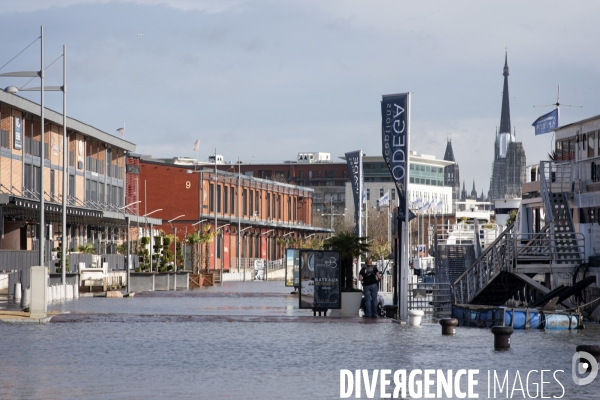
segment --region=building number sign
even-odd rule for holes
[[[190,189],[191,188],[191,184],[190,181],[186,181],[186,189]]]

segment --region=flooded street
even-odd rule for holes
[[[480,369],[475,391],[482,398],[487,398],[487,373],[494,370],[503,376],[508,370],[511,390],[518,369],[525,387],[525,377],[530,370],[564,370],[555,374],[564,388],[564,392],[550,374],[544,377],[544,396],[572,399],[594,399],[600,389],[600,377],[589,386],[576,386],[571,377],[571,359],[578,344],[599,344],[600,328],[592,324],[582,331],[516,331],[511,337],[511,351],[494,352],[492,335],[488,329],[459,328],[455,337],[442,337],[440,326],[431,321],[425,321],[422,327],[410,327],[385,320],[377,321],[353,319],[347,320],[313,317],[310,311],[297,309],[297,299],[280,281],[268,282],[231,283],[191,292],[165,292],[145,293],[124,299],[84,298],[50,306],[49,310],[67,312],[45,325],[20,325],[0,324],[0,398],[89,398],[94,399],[131,398],[332,399],[340,397],[340,370],[407,369]],[[539,386],[540,374],[532,374],[529,383],[531,397],[535,394],[534,380]],[[511,398],[525,398],[518,389]],[[505,394],[498,393],[496,398],[508,398]],[[378,388],[374,398],[381,396]]]

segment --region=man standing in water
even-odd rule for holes
[[[363,291],[365,298],[365,318],[377,318],[377,308],[378,300],[377,298],[380,275],[376,265],[374,265],[372,260],[370,257],[366,259],[366,266],[362,268],[359,273],[359,278],[363,286]]]

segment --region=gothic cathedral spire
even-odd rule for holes
[[[509,93],[508,84],[509,68],[507,62],[507,53],[505,53],[505,63],[503,71],[504,81],[502,101],[501,115],[500,128],[500,133],[511,133],[510,109],[509,104]]]

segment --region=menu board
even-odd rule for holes
[[[337,309],[341,308],[341,278],[340,257],[339,252],[331,251],[299,250],[300,269],[299,272],[299,308],[304,309]]]

